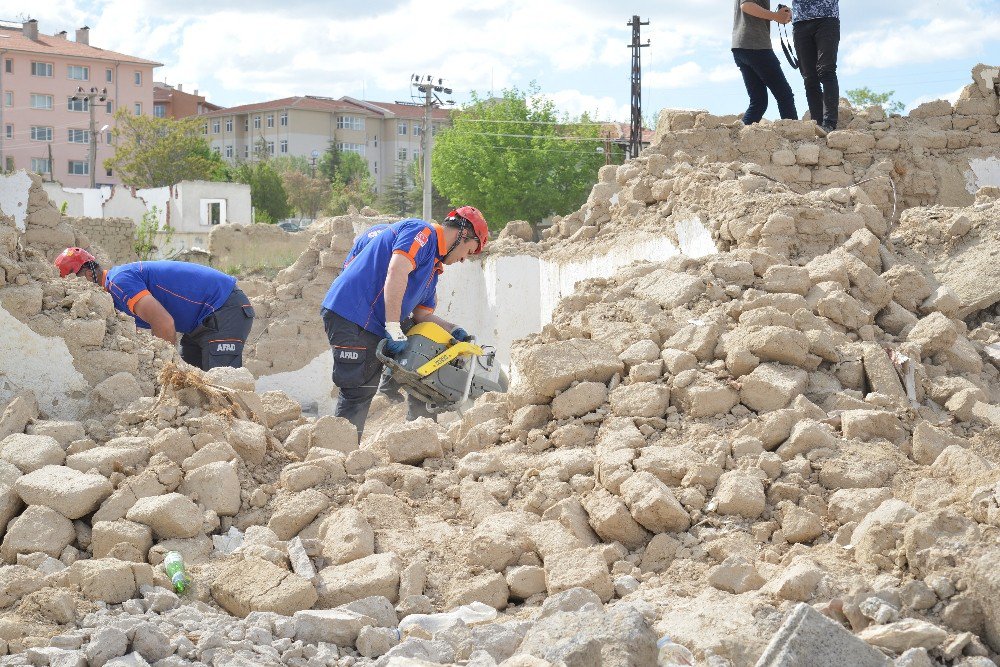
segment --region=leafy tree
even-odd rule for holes
[[[220,156],[212,150],[202,134],[200,121],[194,118],[177,120],[144,115],[136,117],[123,107],[114,114],[115,126],[112,133],[116,141],[115,155],[104,161],[104,168],[115,170],[125,184],[138,188],[161,187],[175,184],[183,180],[224,180],[225,166]]]
[[[375,203],[374,181],[369,175],[358,181],[347,183],[334,182],[331,187],[331,193],[330,198],[324,210],[329,215],[335,216],[346,214],[351,206],[360,209]]]
[[[402,164],[398,164],[391,180],[384,185],[378,200],[378,205],[383,212],[402,217],[408,217],[414,214],[412,195],[414,186],[411,174]]]
[[[263,222],[272,223],[287,217],[291,211],[281,177],[268,159],[254,162],[242,162],[230,170],[229,175],[231,180],[251,185],[251,202],[256,212],[256,222]]]
[[[533,83],[526,92],[514,88],[503,91],[501,98],[483,99],[473,92],[471,102],[455,115],[453,125],[437,136],[433,153],[433,183],[450,202],[473,205],[481,209],[491,225],[498,227],[515,218],[536,222],[549,215],[570,213],[584,203],[595,180],[598,169],[605,164],[599,125],[585,115],[575,121],[558,116],[552,102],[540,96],[538,86]]]
[[[313,178],[306,174],[296,170],[282,172],[281,177],[289,205],[298,211],[300,218],[305,217],[315,218],[317,213],[328,199],[331,193],[331,187],[329,182],[322,178]]]
[[[303,156],[293,155],[282,155],[275,157],[271,157],[270,161],[272,165],[279,174],[284,174],[288,172],[297,172],[308,176],[312,176],[312,166],[309,158]]]
[[[320,157],[318,161],[317,168],[319,172],[328,182],[332,183],[335,177],[335,173],[340,163],[341,157],[343,153],[337,146],[336,142],[331,140],[328,145],[327,149]]]
[[[416,160],[410,163],[408,169],[413,186],[409,192],[410,210],[414,216],[423,216],[423,155],[420,160]],[[445,198],[434,184],[432,177],[431,196],[431,218],[441,219],[452,209],[449,200]]]
[[[857,108],[864,108],[877,105],[882,106],[887,113],[902,113],[906,106],[901,102],[897,100],[892,100],[892,97],[895,93],[894,89],[884,93],[877,93],[867,87],[863,87],[846,91],[846,95],[853,106]]]

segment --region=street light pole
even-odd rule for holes
[[[419,92],[424,94],[424,121],[421,138],[423,163],[422,214],[423,220],[432,220],[432,205],[431,160],[433,145],[432,111],[436,107],[451,103],[451,101],[443,102],[436,93],[452,94],[452,89],[443,86],[443,79],[437,79],[437,86],[433,82],[433,77],[429,75],[422,76],[414,74],[411,78],[411,83]]]
[[[90,181],[90,189],[96,188],[96,159],[97,143],[95,113],[95,108],[94,103],[95,99],[101,102],[106,101],[107,89],[98,90],[96,87],[92,87],[90,91],[86,91],[80,86],[77,92],[71,99],[75,101],[83,100],[87,100],[89,112],[89,162],[88,166]]]

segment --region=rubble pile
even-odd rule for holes
[[[255,393],[255,375],[297,368],[326,350],[316,312],[357,231],[381,219],[354,215],[324,222],[301,257],[255,297],[259,327],[248,369],[202,372],[177,365],[167,350],[136,338],[99,290],[78,281],[62,281],[10,223],[0,227],[1,313],[70,342],[75,321],[104,323],[104,336],[72,359],[81,373],[92,354],[129,349],[139,368],[126,374],[141,390],[76,417],[57,416],[50,405],[15,396],[0,414],[0,652],[8,665],[424,665],[651,665],[665,652],[714,665],[798,665],[819,653],[842,664],[987,667],[1000,661],[1000,584],[1000,317],[988,253],[996,250],[1000,203],[993,188],[953,202],[935,179],[934,206],[913,207],[922,196],[898,169],[900,156],[874,160],[865,168],[894,175],[896,215],[889,181],[785,184],[766,161],[735,155],[729,128],[696,160],[665,157],[700,131],[698,115],[692,130],[663,128],[658,143],[636,160],[602,173],[607,219],[593,203],[559,223],[545,247],[572,247],[597,236],[628,244],[629,231],[659,225],[673,235],[690,215],[711,229],[720,252],[708,257],[633,264],[610,278],[586,281],[558,307],[550,326],[514,346],[511,391],[484,395],[460,417],[404,423],[383,418],[398,409],[377,405],[363,443],[346,419],[306,416],[300,404],[278,391]],[[173,592],[162,563],[168,550],[181,552],[192,584],[181,596]],[[978,133],[949,111],[948,122],[980,143],[994,130],[975,113]],[[35,288],[41,308],[24,310],[24,287]],[[505,243],[525,243],[529,230],[514,231]],[[651,182],[658,194],[650,205],[640,189]],[[782,131],[804,133],[809,123],[787,123]],[[766,124],[740,133],[777,132]]]

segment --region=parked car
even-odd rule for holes
[[[278,227],[288,232],[297,232],[302,230],[299,225],[294,222],[290,221],[282,221],[277,224]]]

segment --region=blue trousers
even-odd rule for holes
[[[774,96],[782,119],[798,119],[792,90],[781,68],[780,63],[773,49],[747,49],[733,48],[732,51],[735,62],[741,71],[750,100],[750,104],[743,117],[744,125],[760,121],[768,106],[768,89]]]

